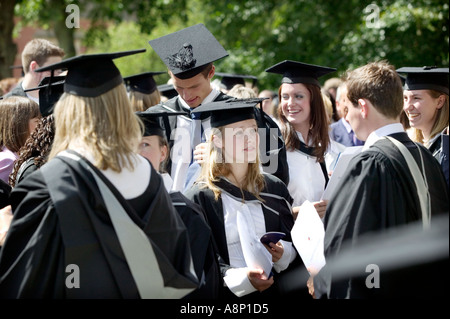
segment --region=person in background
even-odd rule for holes
[[[219,72],[215,72],[215,76],[222,77],[218,85],[222,92],[228,95],[230,90],[237,85],[242,85],[243,87],[247,87],[251,89],[256,93],[257,89],[256,82],[257,84],[257,77],[249,75],[244,75],[227,73]],[[248,82],[251,80],[251,83]]]
[[[362,235],[380,233],[405,224],[421,221],[425,231],[430,224],[430,220],[439,214],[448,214],[448,191],[443,174],[437,162],[426,148],[419,144],[411,141],[400,122],[400,116],[403,106],[403,91],[401,81],[393,66],[385,61],[373,62],[349,72],[345,79],[347,89],[345,106],[348,110],[346,118],[350,123],[359,139],[365,141],[362,151],[353,158],[336,188],[341,191],[331,194],[324,221],[325,232],[324,245],[324,252],[327,263],[319,272],[311,269],[312,279],[309,286],[316,298],[365,298],[376,297],[378,292],[382,293],[383,283],[380,289],[370,289],[371,285],[366,285],[367,274],[358,277],[363,280],[348,277],[333,282],[333,274],[327,266],[330,261],[338,257],[344,245],[357,245]],[[417,186],[422,177],[425,181],[423,190]],[[380,277],[383,278],[383,270],[380,266]],[[367,269],[360,269],[360,273],[365,273]],[[427,273],[422,274],[427,281]],[[406,156],[412,157],[410,163]]]
[[[407,117],[408,123],[412,130],[411,134],[414,141],[424,144],[438,161],[441,165],[446,177],[447,185],[449,184],[448,165],[448,137],[449,115],[449,68],[423,67],[402,67],[396,72],[406,74],[406,78],[404,88],[404,112]]]
[[[251,88],[243,86],[244,85],[238,84],[230,89],[227,94],[232,97],[239,98],[256,98],[257,96],[257,94]]]
[[[38,38],[32,40],[25,45],[21,55],[24,74],[23,80],[14,88],[10,92],[6,94],[6,97],[11,96],[21,96],[30,98],[39,104],[39,94],[38,90],[27,92],[23,91],[37,87],[43,78],[51,74],[48,72],[35,72],[39,68],[44,67],[61,61],[65,54],[64,50],[47,40]],[[59,75],[62,70],[55,70],[53,75]]]
[[[0,177],[4,182],[9,183],[9,177],[14,167],[14,162],[17,160],[19,151],[35,128],[41,117],[39,106],[37,103],[25,97],[17,96],[11,96],[0,101]]]
[[[280,104],[278,111],[281,128],[286,144],[290,178],[287,186],[294,201],[293,206],[300,206],[307,200],[313,203],[321,219],[326,211],[327,202],[320,199],[329,179],[325,161],[325,156],[330,144],[328,132],[329,124],[328,118],[321,92],[321,88],[318,77],[334,72],[336,69],[293,61],[285,60],[265,70],[270,73],[282,74],[283,76],[279,90]]]
[[[192,188],[185,193],[187,197],[202,207],[205,212],[215,240],[220,257],[221,277],[223,281],[220,298],[229,298],[244,297],[257,300],[265,296],[279,296],[275,284],[280,273],[288,268],[297,255],[290,238],[290,231],[294,222],[291,210],[292,199],[284,183],[273,175],[262,173],[260,169],[258,146],[259,138],[254,108],[262,99],[232,99],[225,101],[211,102],[198,107],[194,112],[211,112],[211,134],[208,143],[208,151],[202,167],[202,174]],[[265,246],[259,239],[268,231],[282,231],[286,236],[281,240],[277,239]]]
[[[330,134],[331,139],[343,145],[348,147],[355,146],[361,146],[365,143],[356,137],[352,127],[350,125],[345,116],[347,111],[344,106],[346,102],[346,88],[345,84],[341,84],[338,89],[338,95],[339,99],[340,100],[336,101],[338,111],[341,116],[340,120],[331,124],[330,129],[331,127]]]
[[[269,90],[264,90],[259,93],[258,97],[261,98],[266,98],[262,103],[262,108],[264,112],[274,119],[278,118],[277,110],[278,106],[278,96],[276,92]]]
[[[124,81],[127,88],[129,98],[134,111],[143,111],[161,102],[161,95],[159,91],[156,83],[153,76],[164,73],[165,72],[146,72],[140,74],[124,77]]]
[[[142,136],[142,125],[132,110],[121,75],[112,59],[143,52],[144,50],[77,56],[37,70],[45,72],[63,68],[68,69],[64,85],[64,93],[54,107],[55,135],[47,163],[15,186],[10,195],[13,219],[0,255],[0,297],[5,298],[118,298],[131,299],[142,298],[183,297],[198,287],[198,280],[194,272],[187,230],[172,204],[161,178],[146,159],[136,153]],[[67,265],[76,265],[81,273],[74,277],[76,289],[66,281]]]

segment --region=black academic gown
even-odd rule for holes
[[[264,171],[277,177],[283,181],[287,185],[289,181],[289,172],[286,155],[286,150],[283,137],[279,128],[272,118],[259,108],[255,108],[255,117],[259,128],[263,128],[266,130],[265,143],[260,143],[260,157],[262,165]],[[146,111],[153,112],[167,112],[167,110],[171,110],[175,112],[186,112],[189,114],[190,110],[186,109],[181,105],[179,95],[161,104],[151,107]],[[174,131],[177,125],[177,120],[175,116],[168,117],[168,119],[160,119],[162,127],[170,126],[170,130]],[[233,98],[221,92],[213,101],[221,101]],[[166,168],[168,172],[171,172],[172,163],[169,157]],[[170,139],[169,144],[170,149],[172,149],[175,141]],[[202,115],[202,119],[209,117],[211,115],[207,112]]]
[[[207,223],[204,213],[200,205],[196,204],[188,199],[180,192],[171,192],[170,196],[173,204],[184,223],[188,231],[193,262],[196,274],[200,282],[199,288],[186,296],[185,299],[215,299],[219,297],[220,277],[218,260],[216,258],[216,252],[211,229]]]
[[[192,188],[186,192],[185,196],[201,206],[205,212],[208,222],[211,227],[217,247],[222,281],[220,298],[237,298],[223,283],[223,278],[226,272],[230,268],[224,221],[222,198],[220,196],[217,201],[214,198],[214,194],[209,188],[202,188],[200,184],[195,184]],[[284,183],[277,178],[269,174],[264,174],[266,185],[260,196],[265,202],[263,203],[280,214],[278,215],[263,205],[262,209],[265,221],[266,231],[279,231],[288,234],[283,240],[291,241],[290,232],[294,224],[291,208],[292,199]],[[296,266],[305,268],[299,256],[286,270],[278,274],[274,270],[274,284],[262,293],[256,292],[240,298],[250,299],[264,297],[278,297],[287,291],[277,283],[281,280],[284,273],[288,273],[289,268]],[[235,186],[223,179],[221,179],[215,184],[220,188],[230,194],[242,199],[242,192]],[[244,198],[250,200],[258,200],[255,196],[248,192],[244,191]],[[270,196],[265,194],[276,195]]]
[[[11,186],[4,181],[0,179],[0,209],[5,207],[9,205],[9,197],[11,190]]]
[[[373,232],[379,232],[387,229],[421,220],[420,204],[415,184],[404,157],[393,143],[386,139],[378,141],[367,150],[355,156],[351,161],[347,170],[335,192],[330,199],[324,221],[325,230],[324,251],[327,262],[340,253],[343,244],[358,243],[358,237]],[[317,297],[340,298],[368,298],[381,291],[376,289],[367,289],[364,280],[345,280],[338,282],[332,282],[332,271],[325,265],[313,281]],[[424,146],[419,146],[421,150],[425,167],[425,174],[431,199],[431,208],[432,216],[449,212],[448,192],[443,174],[438,164],[429,151]],[[419,162],[419,150],[404,132],[390,135],[407,147],[418,164]]]
[[[139,298],[140,296],[108,214],[103,200],[94,178],[79,162],[71,159],[58,157],[50,161],[25,179],[13,190],[10,196],[14,217],[0,256],[0,297],[7,298]],[[166,286],[195,288],[198,284],[197,279],[190,274],[189,268],[191,257],[188,234],[182,221],[173,206],[159,174],[152,170],[148,189],[148,209],[143,212],[136,212],[100,171],[86,161],[112,191],[130,217],[144,232],[151,242],[161,270]],[[70,265],[76,265],[79,270],[79,288],[67,288],[66,281],[69,275]]]
[[[448,186],[449,184],[449,135],[440,133],[439,135],[430,146],[429,150],[440,164],[444,174]]]

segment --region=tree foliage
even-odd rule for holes
[[[200,22],[205,24],[227,50],[230,56],[216,63],[217,70],[223,72],[256,75],[261,88],[277,89],[279,82],[279,76],[266,73],[265,69],[283,60],[294,60],[337,68],[338,72],[329,76],[340,76],[345,70],[359,66],[373,60],[386,59],[397,67],[432,65],[444,67],[449,65],[449,38],[448,34],[449,6],[445,0],[343,0],[339,1],[311,0],[230,0],[226,1],[208,0],[156,0],[148,1],[126,0],[57,0],[64,4],[75,3],[80,6],[81,13],[91,21],[91,27],[84,37],[84,43],[94,52],[132,49],[146,47],[148,51],[138,59],[138,63],[123,63],[124,73],[129,74],[153,70],[165,70],[164,66],[148,44],[148,40],[170,33]],[[55,0],[19,0],[15,10],[27,21],[34,21],[50,28],[54,19],[62,19],[56,5],[51,5]]]

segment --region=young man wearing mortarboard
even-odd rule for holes
[[[227,52],[203,24],[198,24],[148,42],[167,66],[175,89],[179,95],[160,105],[153,107],[151,111],[183,111],[188,113],[191,117],[179,116],[170,118],[169,124],[174,135],[170,139],[169,144],[172,151],[167,167],[174,181],[173,190],[184,191],[194,182],[200,171],[199,163],[201,163],[203,150],[196,147],[205,140],[203,132],[207,133],[210,129],[210,113],[200,115],[190,112],[201,104],[229,99],[230,97],[212,87],[211,80],[216,72],[213,62],[228,56]],[[276,124],[267,115],[257,114],[259,128],[266,128],[265,143],[261,143],[262,154],[266,156],[268,151],[272,149],[269,159],[263,158],[263,167],[269,172],[280,178],[283,182],[287,183],[287,167],[284,144]]]
[[[142,134],[141,126],[130,105],[120,72],[114,64],[113,59],[145,51],[145,49],[122,52],[76,56],[36,71],[51,71],[62,68],[69,69],[64,84],[64,93],[55,106],[53,111],[56,130],[48,162],[17,185],[10,196],[14,216],[0,256],[0,296],[6,298],[108,298],[136,299],[141,298],[180,298],[198,287],[198,280],[192,269],[192,259],[186,227],[176,212],[165,189],[161,178],[146,159],[136,153]]]
[[[448,214],[448,190],[443,173],[438,163],[427,149],[421,145],[411,141],[400,122],[400,116],[403,106],[403,92],[401,80],[393,66],[385,62],[373,62],[348,73],[345,80],[347,88],[347,97],[345,105],[348,109],[347,117],[358,138],[366,142],[361,153],[353,157],[337,188],[341,190],[331,195],[324,221],[325,230],[324,251],[327,263],[340,254],[344,244],[357,245],[359,237],[369,233],[380,233],[388,229],[422,220],[425,232],[430,224],[430,219],[439,214]],[[332,270],[325,265],[313,279],[315,296],[319,298],[325,296],[329,298],[367,298],[381,296],[385,293],[382,280],[379,289],[372,289],[365,281],[366,267],[355,276],[363,279],[347,278],[334,283]],[[380,277],[383,278],[383,269],[380,269]],[[422,275],[427,281],[427,272]]]

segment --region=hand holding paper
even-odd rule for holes
[[[315,269],[318,271],[325,265],[324,248],[324,237],[325,233],[323,224],[313,204],[306,200],[301,206],[291,232],[292,241],[300,255],[307,269]]]

